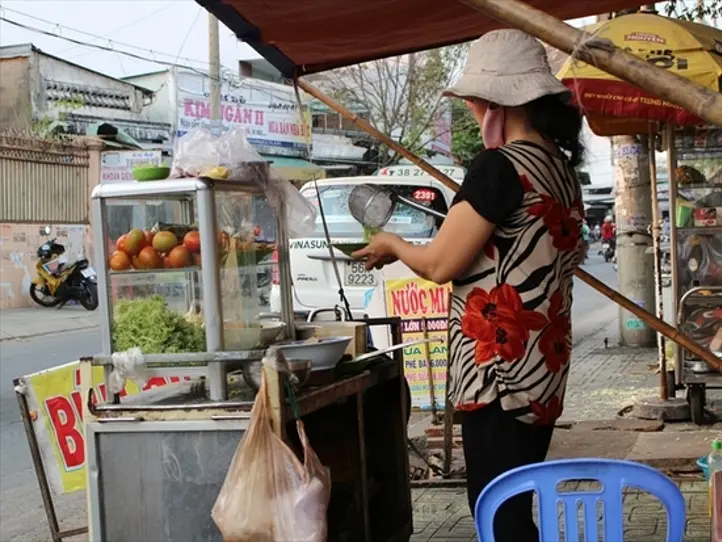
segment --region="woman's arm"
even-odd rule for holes
[[[462,201],[452,206],[438,233],[429,245],[413,245],[396,236],[389,236],[390,252],[421,277],[439,284],[443,284],[462,276],[481,252],[497,226],[478,214],[468,202]]]

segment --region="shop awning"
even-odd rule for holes
[[[468,41],[504,25],[457,0],[196,0],[235,33],[240,40],[249,44],[287,77],[319,72],[366,61]],[[566,20],[640,6],[645,2],[636,0],[525,0],[529,5],[547,12],[560,19]]]
[[[271,155],[261,155],[264,159],[271,163],[271,167],[279,171],[280,174],[291,181],[298,181],[303,182],[318,179],[326,178],[326,173],[324,168],[309,161],[297,158],[275,156]]]

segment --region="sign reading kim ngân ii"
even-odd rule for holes
[[[240,126],[246,129],[248,140],[258,152],[278,155],[301,156],[307,153],[307,140],[311,133],[311,119],[307,109],[303,114],[303,120],[296,107],[289,104],[263,104],[241,103],[241,101],[230,101],[228,96],[223,96],[221,112],[221,123],[225,130]],[[179,91],[178,96],[178,105],[176,130],[178,138],[194,127],[210,127],[210,99],[206,96]]]

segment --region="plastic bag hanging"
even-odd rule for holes
[[[304,450],[304,464],[300,462],[293,451],[271,429],[271,409],[268,394],[268,387],[264,370],[260,388],[253,407],[249,427],[234,456],[223,485],[212,511],[212,517],[227,542],[325,542],[327,537],[327,522],[326,515],[330,494],[330,472],[321,463],[309,443],[302,421],[297,420],[296,428]]]

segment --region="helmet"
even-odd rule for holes
[[[611,216],[606,216],[604,220],[604,222],[609,223],[611,223],[613,219],[612,218]]]

